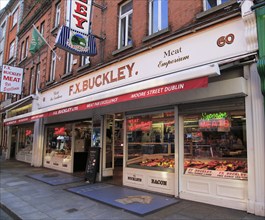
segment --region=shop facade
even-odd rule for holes
[[[264,164],[264,122],[264,107],[260,101],[262,96],[259,79],[254,58],[258,48],[246,42],[244,22],[239,17],[215,26],[208,30],[203,30],[186,37],[182,37],[100,69],[42,93],[39,98],[39,109],[30,114],[15,117],[5,120],[6,125],[18,124],[19,120],[39,122],[39,134],[43,136],[38,142],[38,147],[34,156],[38,156],[34,164],[71,173],[85,170],[86,157],[91,146],[101,147],[98,181],[104,181],[105,177],[114,176],[117,164],[121,168],[123,185],[171,195],[178,197],[261,214],[264,209],[264,200],[258,198],[258,192],[264,191],[264,174],[257,175]],[[77,161],[83,161],[80,165]]]

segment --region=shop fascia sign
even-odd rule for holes
[[[177,92],[199,88],[203,88],[208,86],[208,77],[203,77],[195,79],[189,80],[182,82],[173,83],[166,85],[152,88],[135,92],[132,92],[125,94],[90,102],[69,107],[59,109],[52,111],[48,111],[43,113],[42,110],[35,111],[35,114],[30,113],[30,116],[19,117],[15,119],[5,119],[3,123],[7,126],[26,122],[36,120],[42,118],[55,116],[69,113],[92,109],[93,109],[110,105],[129,101],[159,96]]]
[[[95,37],[92,35],[90,35],[90,28],[91,16],[92,6],[93,0],[72,0],[68,2],[68,7],[70,12],[68,17],[69,21],[69,26],[63,25],[60,29],[56,38],[55,46],[56,46],[73,54],[85,56],[93,56],[97,54]]]
[[[4,64],[2,69],[1,84],[1,88],[0,92],[6,93],[17,94],[21,94],[22,90],[23,78],[23,69],[21,68],[5,65]]]
[[[197,32],[186,37],[179,38],[168,43],[126,59],[112,64],[105,67],[89,73],[79,78],[52,89],[41,94],[40,103],[41,108],[68,101],[90,96],[124,86],[133,84],[139,82],[146,82],[146,88],[150,87],[148,80],[160,78],[155,82],[160,85],[169,83],[161,77],[166,77],[174,74],[175,76],[172,82],[182,81],[198,77],[218,75],[221,72],[212,69],[210,73],[206,71],[193,71],[193,69],[199,68],[205,66],[210,66],[219,61],[244,55],[249,54],[244,32],[244,24],[241,18],[237,18],[221,25],[217,25],[209,29]]]

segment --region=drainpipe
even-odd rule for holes
[[[259,54],[259,59],[257,63],[257,67],[261,80],[261,90],[264,97],[265,99],[265,5],[264,3],[262,7],[256,8],[257,30],[258,32],[258,36]]]

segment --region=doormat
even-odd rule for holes
[[[154,212],[171,205],[175,204],[180,201],[175,198],[151,193],[125,187],[102,183],[98,183],[94,184],[85,185],[77,187],[69,188],[66,190],[88,198],[110,205],[115,207],[120,208],[138,215],[145,215]]]
[[[29,177],[43,182],[54,186],[59,185],[71,183],[75,182],[84,181],[84,178],[77,177],[72,175],[58,172],[52,172],[50,173],[41,173],[37,174],[27,175]]]

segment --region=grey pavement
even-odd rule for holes
[[[0,201],[1,205],[0,214],[0,219],[23,219],[27,220],[34,219],[39,220],[44,219],[49,220],[54,219],[58,219],[80,220],[78,219],[99,220],[112,219],[119,220],[156,219],[166,220],[177,219],[183,220],[196,219],[210,219],[214,220],[216,219],[225,220],[229,219],[256,220],[263,220],[265,218],[246,213],[248,212],[214,206],[206,204],[183,200],[178,203],[144,216],[139,216],[117,208],[74,194],[65,190],[67,188],[84,185],[84,182],[80,182],[55,186],[52,186],[30,178],[26,175],[37,173],[46,172],[47,168],[39,168],[33,167],[28,164],[12,160],[4,160],[0,159]]]

